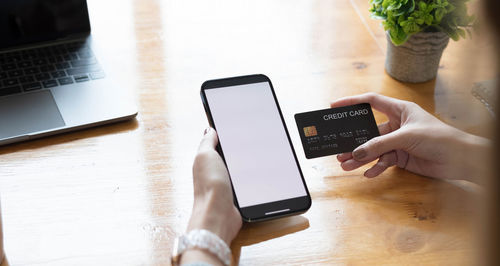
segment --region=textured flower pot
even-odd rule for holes
[[[387,73],[394,78],[404,82],[417,83],[429,81],[435,78],[439,67],[439,63],[444,49],[448,46],[449,39],[448,35],[442,32],[422,32],[412,35],[403,45],[396,46],[392,43],[388,34],[386,34],[388,42],[387,50],[387,54],[385,66]]]

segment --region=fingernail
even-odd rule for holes
[[[205,135],[209,132],[211,128],[209,127],[207,127],[204,131],[204,135]]]
[[[359,160],[360,160],[366,157],[367,155],[367,153],[365,149],[363,148],[359,148],[355,150],[354,150],[352,154],[353,154],[354,159]]]

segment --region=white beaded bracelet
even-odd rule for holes
[[[189,232],[181,237],[177,238],[174,244],[174,248],[172,258],[172,264],[175,265],[179,264],[181,254],[189,249],[193,249],[193,248],[206,250],[214,255],[219,258],[224,265],[229,266],[231,262],[231,251],[227,244],[219,237],[215,234],[207,230],[203,229],[197,229]]]

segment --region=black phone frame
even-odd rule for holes
[[[264,82],[268,82],[279,114],[290,146],[307,195],[305,196],[256,205],[242,208],[240,208],[235,193],[231,177],[229,172],[231,186],[233,193],[234,203],[239,211],[244,221],[249,222],[253,222],[267,220],[304,213],[311,207],[312,201],[294,148],[274,90],[271,80],[266,76],[261,74],[248,75],[206,81],[202,84],[200,92],[201,97],[210,126],[217,131],[204,90],[241,85]],[[218,142],[217,149],[227,167],[220,141]]]

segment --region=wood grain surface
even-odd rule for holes
[[[336,98],[368,92],[374,92],[415,102],[444,121],[466,131],[489,137],[488,125],[493,121],[484,107],[470,93],[473,82],[493,78],[492,45],[486,37],[451,43],[444,54],[437,79],[423,84],[406,84],[394,80],[384,72],[386,39],[379,22],[369,19],[367,0],[275,0],[231,1],[89,0],[93,32],[97,40],[114,46],[122,67],[134,85],[139,114],[133,121],[110,125],[8,146],[0,147],[0,190],[5,251],[11,265],[168,265],[173,239],[184,232],[192,207],[192,162],[204,128],[208,125],[199,95],[200,84],[208,79],[255,73],[267,74],[272,80],[313,200],[312,208],[304,215],[250,225],[245,225],[232,246],[235,262],[244,265],[320,264],[363,265],[385,264],[394,265],[475,265],[478,259],[479,197],[475,187],[465,182],[446,182],[423,177],[393,168],[373,180],[361,176],[366,168],[344,173],[333,156],[310,160],[305,159],[293,118],[294,113],[326,108]],[[376,111],[376,118],[379,123],[387,119]]]

